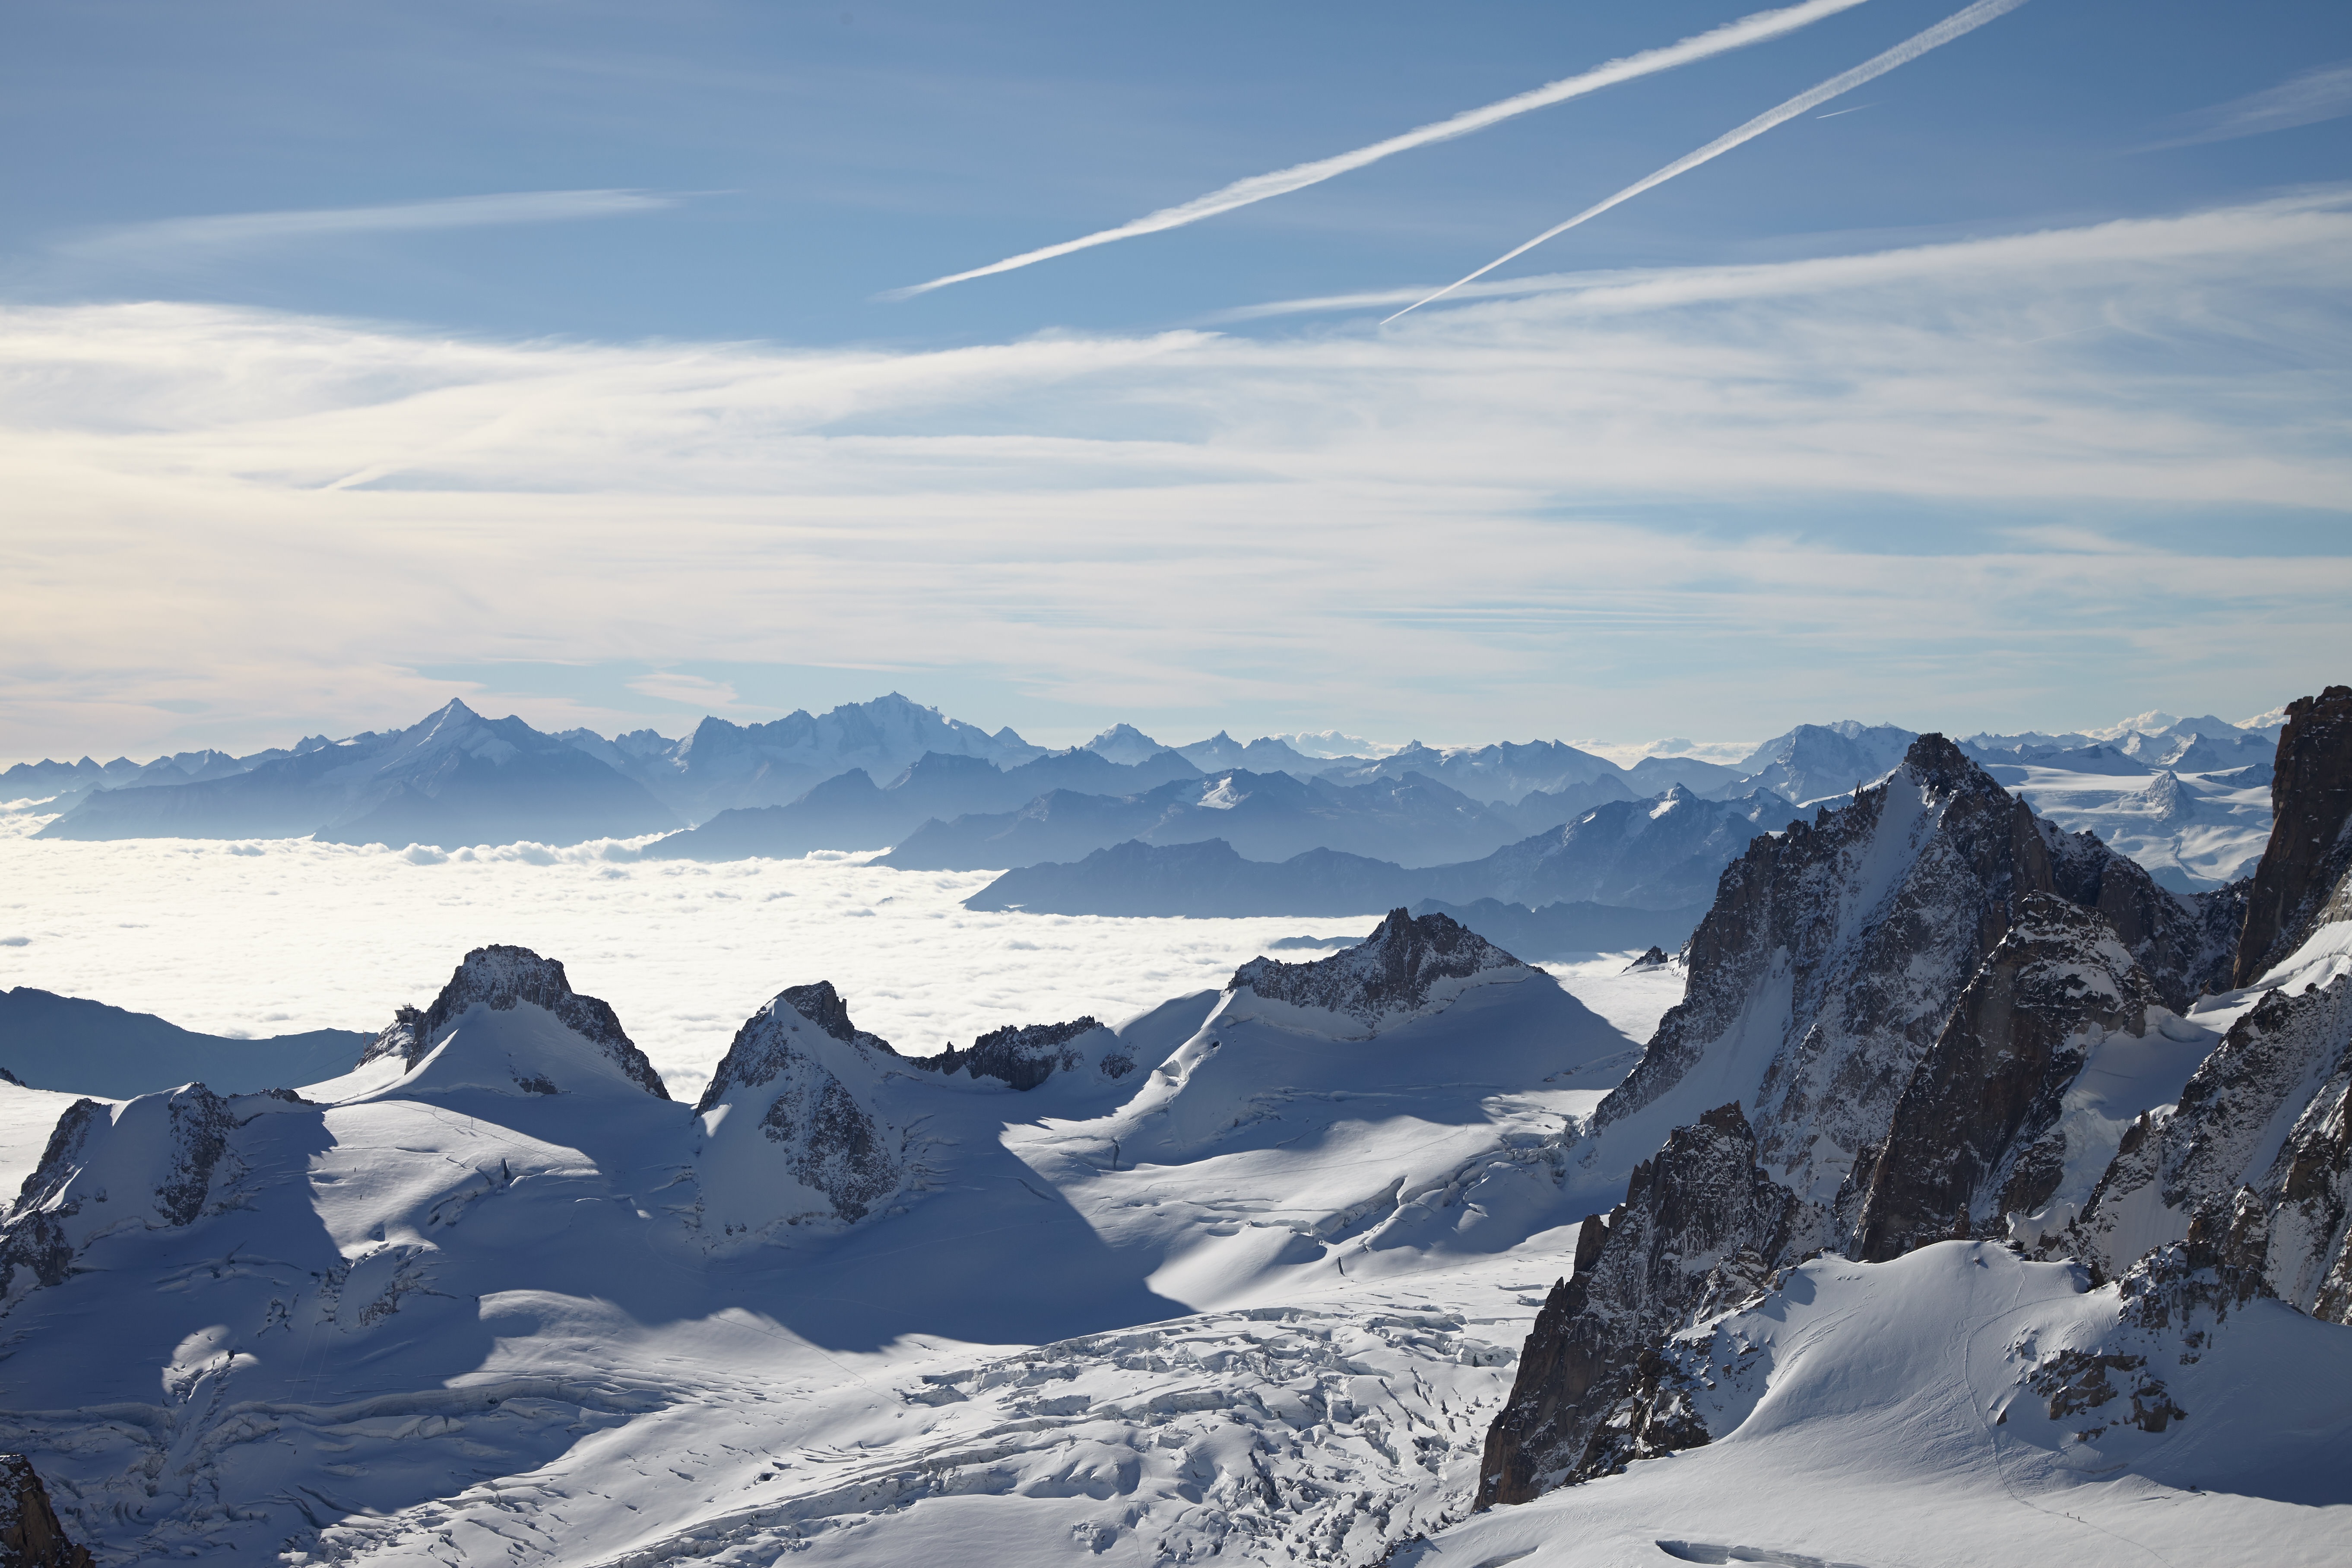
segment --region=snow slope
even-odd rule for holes
[[[2338,1461],[2352,1431],[2352,1331],[2305,1318],[2277,1302],[2253,1302],[2203,1345],[2132,1325],[2118,1286],[2090,1291],[2079,1268],[2025,1261],[1990,1243],[1946,1242],[1876,1266],[1826,1258],[1802,1265],[1755,1306],[1720,1315],[1676,1338],[1675,1358],[1694,1379],[1691,1403],[1713,1440],[1523,1504],[1486,1513],[1394,1559],[1413,1568],[1502,1564],[1647,1568],[1674,1562],[1968,1568],[2000,1562],[2099,1565],[2324,1563],[2352,1554],[2352,1480]],[[2126,1422],[2137,1394],[2144,1409],[2168,1398],[2179,1412],[2157,1432]],[[2084,1366],[2102,1354],[2138,1364]]]
[[[0,1256],[9,1376],[0,1447],[33,1454],[73,1529],[110,1560],[194,1552],[215,1561],[478,1560],[501,1537],[538,1562],[669,1561],[734,1532],[766,1552],[796,1532],[852,1561],[893,1562],[958,1541],[1057,1542],[1155,1562],[1170,1541],[1268,1562],[1298,1541],[1340,1541],[1360,1563],[1433,1521],[1457,1498],[1534,1296],[1562,1243],[1545,1199],[1560,1132],[1631,1061],[1630,1041],[1538,972],[1434,920],[1391,921],[1372,948],[1256,975],[1281,1001],[1243,984],[1066,1037],[1080,1063],[1022,1091],[997,1078],[929,1068],[857,1030],[829,988],[792,989],[754,1014],[700,1106],[661,1098],[607,1012],[508,949],[473,953],[431,1008],[404,1011],[366,1068],[302,1096],[221,1098],[200,1089],[88,1107],[28,1187]],[[971,1518],[957,1497],[1065,1500]],[[879,1153],[852,1189],[821,1178],[858,1150]]]

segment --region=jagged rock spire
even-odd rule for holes
[[[528,1002],[550,1013],[567,1027],[600,1047],[625,1076],[656,1099],[669,1099],[662,1079],[640,1049],[627,1037],[612,1007],[603,1000],[573,993],[562,963],[520,946],[492,945],[470,950],[429,1008],[400,1007],[394,1021],[362,1056],[362,1063],[396,1054],[412,1067],[438,1042],[448,1027],[477,1004],[501,1012]]]
[[[1465,980],[1490,971],[1528,969],[1521,961],[1444,914],[1433,913],[1416,918],[1398,907],[1364,942],[1318,961],[1290,964],[1262,956],[1239,967],[1225,988],[1229,993],[1246,988],[1262,999],[1327,1010],[1370,1026],[1386,1017],[1410,1014],[1428,1005],[1433,989],[1443,982]]]
[[[2352,915],[2352,687],[2333,686],[2289,705],[2276,755],[2273,785],[2273,828],[2253,881],[2236,957],[2234,984],[2246,986],[2302,942],[2313,923]]]

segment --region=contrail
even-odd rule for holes
[[[1865,0],[1804,0],[1801,4],[1749,16],[1667,46],[1607,62],[1590,70],[1342,154],[1240,180],[1199,198],[1150,214],[1125,225],[1018,255],[985,266],[884,293],[877,298],[898,300],[956,283],[1007,271],[1087,248],[1178,226],[1311,185],[1408,150],[1465,135],[1523,113],[1596,91],[1603,88],[1774,38],[1861,4]]]
[[[1465,277],[1384,319],[1382,325],[1449,294],[1545,242],[1685,172],[1704,163],[1827,100],[1878,77],[2023,5],[2026,0],[1979,0],[1975,4],[1869,60],[1785,102],[1528,241]]]

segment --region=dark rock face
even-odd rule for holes
[[[1055,1071],[1084,1071],[1088,1064],[1070,1043],[1103,1027],[1091,1015],[1066,1023],[1022,1026],[1007,1026],[979,1037],[968,1051],[950,1049],[929,1058],[917,1058],[912,1065],[944,1074],[967,1069],[972,1078],[992,1077],[1023,1092],[1043,1084]],[[1133,1069],[1132,1059],[1116,1053],[1105,1055],[1101,1066],[1108,1075],[1116,1079]]]
[[[1694,1126],[1676,1129],[1660,1153],[1636,1169],[1628,1192],[1594,1246],[1595,1220],[1580,1232],[1576,1272],[1553,1289],[1523,1352],[1513,1392],[1488,1434],[1475,1506],[1525,1501],[1560,1483],[1622,1468],[1624,1446],[1601,1426],[1642,1376],[1642,1354],[1699,1310],[1736,1304],[1761,1286],[1771,1266],[1818,1223],[1801,1201],[1759,1168],[1757,1140],[1738,1104],[1709,1111]]]
[[[427,1010],[401,1006],[394,1021],[361,1058],[362,1063],[396,1054],[412,1068],[436,1045],[448,1027],[477,1004],[502,1012],[526,1002],[543,1008],[569,1028],[598,1047],[631,1079],[657,1100],[670,1098],[656,1070],[626,1035],[611,1005],[599,999],[574,994],[562,963],[520,947],[496,945],[471,950]]]
[[[1329,1011],[1373,1026],[1384,1018],[1411,1014],[1427,1005],[1437,984],[1500,970],[1527,970],[1520,961],[1447,917],[1435,914],[1414,918],[1399,907],[1366,942],[1323,960],[1294,964],[1260,957],[1239,967],[1225,990],[1247,988],[1263,999]]]
[[[2287,722],[2279,741],[2273,782],[2273,830],[2248,895],[2245,921],[2235,956],[2235,984],[2248,985],[2306,939],[2310,927],[2326,921],[2352,919],[2352,836],[2346,831],[2352,821],[2352,687],[2330,686],[2315,698],[2304,698],[2289,706]]]
[[[1599,1171],[1612,1139],[1665,1136],[1595,1250],[1580,1238],[1578,1273],[1551,1295],[1527,1345],[1518,1384],[1490,1436],[1479,1504],[1522,1500],[1706,1436],[1666,1340],[1780,1268],[1828,1247],[1882,1261],[1937,1239],[2003,1230],[2008,1215],[2047,1205],[2069,1166],[2063,1101],[2095,1047],[2112,1034],[2145,1034],[2153,1008],[2182,1008],[2227,980],[2241,889],[2181,900],[2090,835],[2065,835],[2042,820],[1943,736],[1921,735],[1885,781],[1781,835],[1759,837],[1723,874],[1715,903],[1685,950],[1690,982],[1633,1073],[1601,1104],[1570,1161]],[[2343,1234],[2345,1143],[2321,1120],[2303,1144],[2310,1229]],[[2227,1254],[2242,1280],[2260,1243],[2242,1215],[2204,1219],[2197,1269]],[[2160,1128],[2128,1136],[2116,1166],[2158,1172],[2166,1145]],[[1672,1131],[1705,1105],[1700,1088],[1742,1100]],[[2109,1272],[2120,1272],[2150,1244],[2141,1240]]]
[[[0,1213],[0,1311],[31,1289],[60,1284],[72,1271],[75,1260],[96,1236],[124,1226],[178,1228],[236,1201],[233,1191],[245,1168],[231,1149],[231,1136],[241,1122],[236,1104],[194,1083],[164,1096],[142,1097],[121,1112],[127,1130],[119,1130],[115,1113],[100,1100],[81,1100],[69,1106],[54,1128],[39,1163],[24,1183],[15,1203]],[[163,1146],[135,1162],[132,1169],[161,1173],[152,1192],[106,1191],[106,1175],[86,1173],[104,1163],[116,1137],[152,1140]]]
[[[874,1202],[895,1189],[901,1173],[875,1119],[838,1079],[826,1074],[813,1097],[780,1094],[771,1104],[761,1124],[763,1134],[789,1151],[788,1168],[801,1183],[830,1198],[841,1218],[852,1222],[863,1218]]]
[[[756,1116],[762,1139],[777,1147],[785,1169],[798,1183],[823,1197],[836,1220],[854,1224],[898,1187],[904,1174],[902,1138],[875,1116],[843,1076],[867,1082],[876,1069],[898,1058],[887,1040],[856,1028],[843,999],[828,981],[789,988],[743,1024],[695,1109],[698,1116],[725,1104],[739,1107],[738,1114]]]
[[[2224,961],[2203,909],[2180,900],[2090,835],[2064,836],[2011,796],[1946,738],[1922,735],[1890,779],[1780,837],[1759,837],[1724,874],[1717,901],[1685,949],[1691,975],[1684,1002],[1667,1014],[1639,1067],[1599,1108],[1594,1125],[1604,1129],[1657,1101],[1709,1056],[1741,1045],[1767,1057],[1753,1114],[1767,1168],[1803,1190],[1839,1179],[1864,1152],[1883,1146],[1898,1102],[1979,969],[2003,940],[2025,899],[2048,894],[2105,917],[2157,998],[2179,1008],[2218,978]]]
[[[1724,874],[1716,903],[1689,942],[1686,1000],[1667,1014],[1641,1064],[1596,1111],[1601,1129],[1642,1110],[1673,1088],[1712,1049],[1762,1026],[1777,1037],[1754,1042],[1770,1054],[1757,1097],[1757,1130],[1766,1165],[1801,1187],[1846,1170],[1863,1149],[1880,1142],[1897,1100],[1970,976],[2008,930],[2011,903],[2026,890],[2052,890],[2051,831],[1942,736],[1922,736],[1891,780],[1780,837],[1760,837]],[[1788,993],[1785,1025],[1758,1024],[1757,998]]]
[[[2218,1300],[2270,1294],[2327,1321],[2352,1323],[2352,975],[2294,997],[2273,991],[2241,1017],[2190,1079],[2171,1116],[2147,1116],[2131,1130],[2068,1241],[2073,1250],[2102,1273],[2121,1275],[2152,1245],[2184,1247],[2172,1271],[2183,1277],[2210,1273]]]
[[[846,1005],[828,980],[784,989],[781,995],[803,1017],[837,1040],[891,1055],[897,1054],[887,1041],[877,1036],[857,1029],[851,1021]]]
[[[740,1090],[759,1088],[773,1080],[807,1055],[790,1038],[802,1022],[846,1045],[894,1058],[897,1053],[885,1038],[856,1028],[845,1002],[829,981],[786,988],[768,1007],[761,1009],[741,1026],[694,1110],[699,1116]],[[779,1016],[778,1004],[790,1011],[792,1017]]]
[[[2108,1033],[2143,1034],[2154,991],[2106,920],[2049,894],[2029,893],[2020,903],[2017,921],[1971,981],[1898,1101],[1887,1136],[1866,1177],[1854,1255],[1872,1261],[1885,1261],[1936,1239],[1997,1231],[2002,1215],[2040,1207],[2054,1193],[2066,1159],[2063,1139],[2053,1138],[2064,1095],[2086,1060],[2086,1048]]]
[[[0,1454],[0,1568],[92,1568],[90,1552],[70,1540],[54,1510],[43,1482],[27,1458],[18,1454]]]

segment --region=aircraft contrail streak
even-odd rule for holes
[[[1196,199],[1152,213],[1124,225],[1008,258],[989,265],[884,293],[879,299],[901,300],[963,281],[1008,271],[1086,248],[1175,227],[1314,184],[1404,151],[1465,135],[1516,116],[1613,85],[1777,37],[1865,2],[1862,0],[1804,0],[1800,4],[1740,18],[1676,43],[1613,60],[1590,70],[1344,153],[1241,180]]]
[[[1384,319],[1383,325],[1450,293],[1552,238],[1685,172],[1704,163],[1825,101],[1874,79],[2023,5],[2026,0],[1979,0],[1971,5],[1869,60],[1789,100],[1540,234],[1465,277]]]

